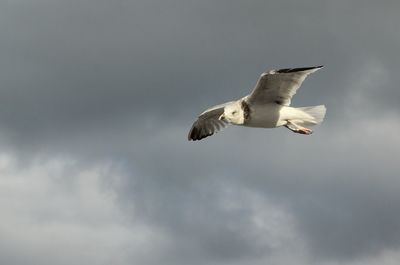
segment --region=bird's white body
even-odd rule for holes
[[[291,107],[285,107],[281,105],[274,103],[266,104],[255,105],[250,107],[251,118],[250,120],[241,125],[250,127],[269,128],[273,128],[281,126],[286,124],[285,117],[289,117],[291,115],[289,109]]]
[[[248,127],[270,128],[274,128],[287,125],[289,120],[297,124],[308,122],[307,123],[317,124],[318,123],[315,118],[305,111],[304,112],[304,108],[299,108],[287,106],[283,106],[275,103],[271,103],[269,104],[264,104],[252,106],[250,107],[251,115],[251,119],[243,124],[235,124],[238,125],[242,125]]]

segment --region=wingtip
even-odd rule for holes
[[[188,137],[188,141],[198,141],[203,139],[209,136],[213,135],[213,133],[202,134],[200,130],[193,125],[190,131],[189,132]]]
[[[306,67],[296,68],[287,68],[276,70],[274,71],[277,73],[290,73],[306,71],[315,70],[315,71],[320,69],[324,67],[323,65],[319,65],[319,66]]]
[[[195,127],[193,126],[192,126],[189,132],[187,137],[188,141],[194,141],[196,140],[194,136],[194,131]]]

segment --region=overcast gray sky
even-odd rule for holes
[[[10,265],[119,264],[160,265],[290,264],[357,265],[394,265],[400,263],[400,87],[400,15],[400,2],[396,0],[373,1],[261,0],[132,0],[13,0],[0,2],[0,212],[0,263]],[[243,96],[250,92],[260,73],[269,69],[321,65],[326,67],[307,79],[291,103],[295,106],[326,104],[327,118],[312,136],[296,135],[285,129],[249,129],[232,127],[200,142],[188,142],[186,136],[195,117],[207,107]]]

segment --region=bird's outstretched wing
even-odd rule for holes
[[[218,119],[224,112],[224,107],[232,102],[226,102],[228,103],[221,104],[208,109],[199,115],[198,119],[194,122],[189,132],[188,136],[188,140],[194,140],[192,141],[200,140],[206,137],[210,136],[227,126],[227,122]]]
[[[297,90],[308,75],[322,68],[324,66],[314,66],[316,67],[293,68],[274,70],[269,71],[262,74],[261,75],[256,85],[251,94],[247,96],[247,101],[252,104],[263,104],[268,103],[275,102],[282,105],[289,106],[291,102],[291,99],[295,94]]]

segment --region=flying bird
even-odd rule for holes
[[[315,72],[324,66],[316,66],[314,67],[291,68],[267,71],[261,74],[252,92],[248,95],[240,99],[228,102],[209,108],[199,115],[197,120],[193,124],[188,135],[188,140],[196,141],[212,135],[220,130],[230,124],[249,127],[264,128],[274,128],[284,126],[293,132],[305,135],[310,135],[313,131],[308,127],[319,124],[323,121],[326,111],[325,105],[305,107],[290,107],[291,99],[308,75]]]

